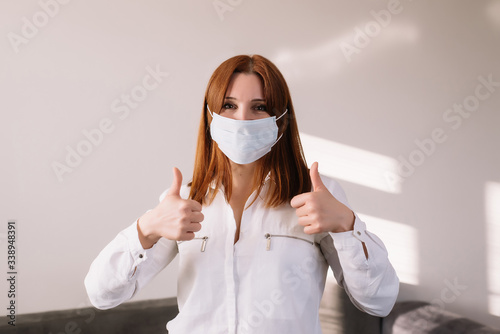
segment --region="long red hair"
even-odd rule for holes
[[[226,92],[233,74],[238,73],[255,74],[261,79],[268,113],[272,116],[280,117],[288,108],[287,114],[277,121],[281,138],[263,158],[259,159],[253,181],[254,188],[260,194],[266,178],[270,174],[269,188],[264,198],[266,207],[274,207],[290,201],[297,194],[311,191],[311,183],[307,166],[300,141],[294,110],[288,87],[282,75],[276,66],[270,60],[258,55],[249,56],[240,54],[223,62],[214,72],[207,85],[199,129],[195,162],[189,197],[203,204],[211,204],[219,189],[224,189],[224,194],[228,202],[231,197],[232,185],[231,169],[229,160],[218,147],[216,142],[212,140],[210,133],[210,123],[212,119],[207,109],[207,103],[211,111],[219,113],[223,105]],[[213,187],[216,191],[208,191]]]

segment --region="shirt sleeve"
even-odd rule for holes
[[[144,250],[139,240],[136,220],[130,226],[123,230],[103,249],[92,263],[84,282],[91,303],[98,309],[107,309],[112,308],[130,299],[155,276],[173,260],[178,252],[177,242],[163,238],[158,241],[151,249]]]
[[[350,231],[337,233],[329,233],[321,239],[320,246],[325,257],[332,270],[339,285],[344,288],[350,299],[357,308],[371,315],[383,317],[388,315],[396,302],[399,290],[399,280],[395,271],[388,258],[388,253],[381,239],[367,230],[365,223],[355,214],[354,230]],[[322,176],[324,183],[337,200],[350,208],[344,191],[336,181]]]

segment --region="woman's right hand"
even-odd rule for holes
[[[172,240],[190,240],[194,238],[194,232],[201,230],[201,223],[204,217],[201,211],[203,206],[198,202],[193,200],[186,200],[181,198],[180,193],[182,182],[182,175],[179,169],[174,167],[173,172],[174,176],[172,185],[163,199],[154,209],[147,212],[139,218],[137,227],[141,244],[144,249],[149,249],[162,237]]]

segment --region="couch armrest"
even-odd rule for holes
[[[477,334],[500,334],[500,331],[488,327],[461,316],[425,302],[412,301],[406,302],[398,302],[388,316],[382,320],[382,334]]]

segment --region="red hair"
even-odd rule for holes
[[[268,113],[272,116],[280,117],[288,108],[287,115],[278,120],[279,134],[283,134],[281,138],[264,157],[258,160],[253,182],[254,189],[260,194],[267,175],[270,175],[269,188],[264,199],[266,207],[275,207],[289,201],[297,194],[311,191],[311,183],[306,162],[301,145],[292,102],[288,87],[282,75],[276,66],[266,58],[258,55],[249,56],[241,55],[230,58],[223,62],[214,72],[207,85],[199,129],[195,162],[189,197],[203,204],[210,204],[216,196],[218,190],[223,188],[227,202],[231,198],[232,184],[231,166],[228,159],[212,139],[210,133],[210,123],[212,118],[207,109],[207,104],[213,112],[219,113],[223,105],[226,92],[229,84],[234,73],[256,74],[261,80]],[[216,191],[209,191],[212,186]]]

